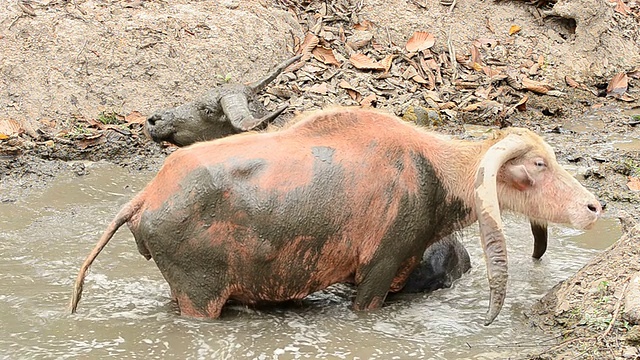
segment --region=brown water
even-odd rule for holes
[[[496,321],[489,328],[482,325],[488,305],[488,289],[482,255],[474,227],[462,237],[471,255],[473,268],[451,288],[395,301],[379,311],[356,313],[350,309],[350,301],[339,292],[315,295],[305,307],[251,310],[238,306],[226,308],[221,319],[212,322],[179,317],[168,296],[168,287],[152,261],[147,262],[138,253],[132,236],[124,226],[95,262],[87,280],[77,315],[68,315],[66,308],[73,282],[81,263],[117,210],[152,177],[152,173],[134,174],[110,164],[88,164],[90,174],[82,177],[59,178],[24,200],[0,205],[0,358],[15,359],[30,358],[83,359],[112,358],[249,359],[340,358],[351,359],[487,359],[517,357],[527,351],[541,350],[548,339],[529,326],[522,312],[556,284],[575,272],[597,252],[617,239],[620,233],[617,220],[604,218],[590,233],[552,226],[548,252],[540,262],[531,260],[532,242],[527,221],[507,216],[505,224],[509,248],[510,281],[505,306]]]

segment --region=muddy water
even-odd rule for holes
[[[597,252],[619,237],[619,229],[616,220],[604,218],[593,232],[576,231],[559,226],[552,227],[548,252],[540,262],[531,260],[532,242],[527,221],[510,217],[505,221],[509,246],[510,280],[505,308],[491,327],[481,325],[489,302],[483,261],[475,231],[466,231],[462,238],[472,257],[473,269],[450,289],[393,301],[381,310],[364,313],[353,313],[345,291],[326,292],[315,296],[303,306],[252,310],[237,306],[228,307],[220,320],[204,321],[179,317],[168,296],[168,288],[154,264],[138,254],[133,238],[126,228],[121,229],[97,260],[88,276],[78,314],[72,316],[65,311],[71,287],[80,264],[108,222],[122,205],[149,180],[151,173],[132,175],[126,170],[107,164],[89,164],[90,175],[58,179],[26,199],[0,205],[0,358],[57,358],[92,359],[110,357],[144,358],[231,359],[241,358],[274,359],[312,358],[385,359],[427,358],[432,359],[484,359],[513,357],[542,347],[529,347],[547,340],[529,326],[522,312],[555,284],[577,270]]]

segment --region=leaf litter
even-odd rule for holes
[[[416,106],[437,109],[444,120],[462,117],[465,122],[510,126],[509,118],[516,112],[527,110],[528,92],[557,97],[565,96],[565,91],[545,80],[545,57],[530,50],[519,67],[511,64],[508,57],[510,48],[514,46],[513,36],[521,32],[522,28],[515,24],[504,33],[496,33],[490,38],[477,37],[466,49],[450,49],[447,39],[438,39],[426,29],[418,29],[401,44],[393,43],[376,24],[361,15],[362,2],[345,0],[303,3],[285,0],[279,0],[280,5],[293,14],[299,23],[308,26],[303,39],[297,39],[296,54],[303,54],[303,59],[289,67],[287,76],[283,76],[272,85],[277,91],[268,91],[263,97],[263,104],[270,110],[283,100],[278,95],[285,88],[292,109],[296,112],[337,104],[348,106],[371,106],[383,108],[402,116],[409,107]],[[596,93],[570,78],[565,78],[566,85]]]

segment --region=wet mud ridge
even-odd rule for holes
[[[537,359],[555,359],[569,357],[579,354],[579,358],[607,359],[614,358],[637,359],[640,355],[638,347],[640,343],[640,226],[636,220],[628,215],[621,219],[624,233],[620,240],[602,253],[593,258],[585,267],[555,287],[550,292],[534,305],[529,315],[533,323],[548,332],[557,336],[557,343],[531,357]]]

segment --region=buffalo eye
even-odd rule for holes
[[[535,161],[535,165],[539,168],[546,168],[547,166],[545,162],[543,160],[539,159]]]
[[[209,107],[204,104],[201,103],[197,105],[197,109],[201,112],[205,114],[206,116],[210,116],[214,113],[213,112]]]

